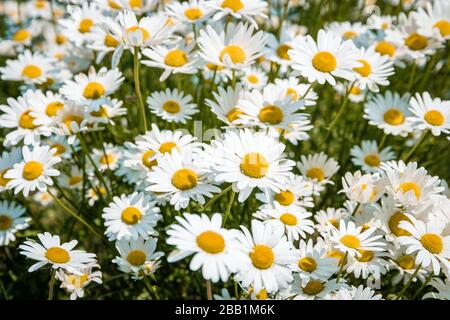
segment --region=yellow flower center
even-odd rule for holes
[[[140,266],[144,264],[146,260],[146,256],[144,252],[141,250],[132,250],[128,253],[127,258],[127,260],[131,265],[136,266]]]
[[[159,148],[159,152],[164,153],[171,153],[172,149],[176,147],[177,147],[176,143],[169,141],[170,142],[165,142],[161,144]]]
[[[56,149],[56,152],[53,154],[56,156],[58,156],[64,153],[66,150],[65,146],[61,144],[54,144],[53,143],[52,148]]]
[[[321,51],[323,52],[318,52],[313,58],[312,63],[314,68],[322,72],[326,73],[331,72],[335,70],[337,65],[337,61],[335,57],[332,53],[325,51]]]
[[[445,37],[450,35],[450,21],[446,20],[441,20],[434,24],[434,27],[439,29],[441,36]]]
[[[22,72],[22,76],[26,77],[30,79],[34,79],[39,77],[42,75],[42,71],[41,68],[35,65],[30,64],[30,65],[25,66]]]
[[[380,162],[380,158],[378,154],[369,154],[364,158],[364,162],[368,165],[372,167],[379,167],[381,160]]]
[[[327,253],[327,255],[328,257],[336,259],[338,263],[338,265],[342,265],[340,264],[345,263],[345,261],[343,261],[345,256],[345,254],[340,251],[336,251],[338,250],[334,251],[331,251]]]
[[[300,97],[298,93],[295,89],[291,88],[288,88],[286,92],[286,96],[291,96],[291,100],[293,101],[297,101]]]
[[[224,48],[220,54],[220,59],[223,63],[224,59],[224,56],[227,55],[230,57],[231,61],[235,64],[244,62],[246,58],[246,54],[244,50],[239,46],[235,45],[229,45],[225,47]]]
[[[19,126],[24,129],[30,129],[30,130],[34,129],[38,127],[38,125],[34,125],[34,120],[37,119],[30,115],[31,111],[32,110],[27,110],[20,116],[19,121]]]
[[[169,51],[166,55],[164,61],[165,64],[172,67],[181,67],[188,63],[188,58],[185,52],[181,50],[177,49],[176,49]]]
[[[355,256],[355,259],[359,261],[360,262],[368,262],[372,260],[374,256],[373,252],[372,251],[364,250],[358,250],[358,252],[362,255],[360,256]]]
[[[133,26],[126,29],[127,34],[128,33],[137,32],[135,31],[140,30],[142,34],[143,39],[144,41],[150,38],[150,33],[145,29],[141,27],[137,26]]]
[[[412,182],[404,182],[399,185],[400,190],[401,189],[403,193],[406,193],[412,190],[413,190],[415,195],[416,199],[419,199],[421,194],[421,190],[419,186],[416,183]]]
[[[150,169],[154,166],[157,165],[157,160],[155,159],[151,159],[155,154],[156,153],[152,150],[147,150],[142,156],[142,161],[143,165],[149,169]]]
[[[354,71],[358,72],[362,77],[368,77],[372,72],[372,68],[370,64],[365,60],[357,60],[363,65],[360,67],[354,68]]]
[[[79,115],[69,114],[64,117],[62,122],[64,123],[69,131],[71,131],[71,125],[74,121],[79,127],[84,119],[80,116]]]
[[[395,126],[403,124],[405,121],[405,117],[403,113],[397,109],[389,109],[384,113],[383,117],[385,122],[391,125]]]
[[[35,8],[40,9],[44,9],[46,6],[46,0],[36,0],[35,4]]]
[[[266,159],[263,155],[259,153],[254,152],[245,154],[240,165],[240,169],[243,174],[249,177],[254,178],[261,178],[265,176],[269,170],[269,164]]]
[[[258,115],[259,120],[262,122],[268,123],[272,125],[276,125],[282,122],[283,118],[284,117],[283,112],[278,106],[272,105],[267,105],[261,109]]]
[[[69,182],[68,182],[70,186],[73,186],[81,182],[83,178],[81,177],[83,176],[73,176],[69,178]]]
[[[94,24],[93,20],[89,19],[90,18],[85,18],[80,21],[78,31],[81,33],[87,33],[91,31],[91,29],[94,25]]]
[[[247,78],[248,81],[253,84],[258,84],[259,82],[259,80],[257,76],[253,75],[248,75]]]
[[[105,94],[105,89],[103,85],[101,83],[97,82],[89,82],[85,87],[83,92],[83,96],[87,99],[95,100],[100,98],[101,97]]]
[[[62,264],[66,263],[70,261],[70,256],[68,252],[64,249],[60,247],[51,247],[46,251],[45,256],[48,260],[54,263],[58,264]]]
[[[79,275],[74,275],[72,274],[67,277],[67,281],[72,285],[78,287],[82,287],[84,283],[88,280],[88,276],[87,274]]]
[[[31,35],[30,34],[28,30],[24,29],[19,29],[13,36],[13,40],[18,42],[22,42],[25,41],[30,38]]]
[[[13,180],[11,179],[5,178],[4,176],[6,173],[10,168],[8,168],[1,171],[0,172],[0,186],[5,187],[9,181]]]
[[[290,226],[294,226],[297,225],[297,217],[294,215],[290,213],[285,213],[280,216],[280,221],[286,225]]]
[[[58,111],[64,107],[64,105],[62,102],[56,101],[51,103],[50,103],[46,106],[46,110],[45,111],[46,115],[50,117],[54,117],[57,115]]]
[[[353,31],[345,31],[343,35],[344,39],[348,40],[349,39],[353,39],[357,37],[357,33]]]
[[[214,71],[219,71],[224,69],[224,67],[216,65],[212,63],[208,63],[206,66],[209,70]]]
[[[302,288],[302,291],[306,294],[312,296],[316,295],[323,291],[325,287],[324,286],[320,281],[316,280],[310,280],[305,287]]]
[[[428,45],[428,39],[424,36],[417,33],[411,33],[405,40],[405,45],[407,46],[412,50],[417,51],[425,49]]]
[[[227,117],[228,121],[231,123],[236,120],[239,119],[240,115],[246,114],[239,109],[235,107],[236,108],[233,108],[228,112]]]
[[[308,178],[318,180],[319,182],[325,179],[325,174],[323,170],[321,168],[317,167],[313,167],[309,169],[308,169],[306,174]]]
[[[265,289],[261,289],[259,293],[255,295],[256,299],[261,300],[267,300],[268,296],[268,294],[266,290]]]
[[[181,107],[179,103],[175,101],[171,100],[167,101],[163,104],[162,109],[169,113],[174,114],[178,113],[181,109]]]
[[[62,44],[66,43],[67,39],[64,35],[60,34],[57,34],[55,38],[55,42],[59,45],[63,45]]]
[[[177,188],[181,190],[188,190],[193,188],[197,186],[198,181],[198,177],[196,173],[193,171],[189,169],[183,168],[185,169],[180,169],[175,172],[172,177],[171,181],[173,185]]]
[[[384,41],[379,41],[381,42],[378,42],[374,50],[382,55],[386,55],[392,57],[394,56],[396,49],[396,47],[392,44],[388,42]]]
[[[440,111],[436,110],[431,110],[427,112],[426,112],[424,116],[425,121],[431,125],[434,126],[441,126],[444,122],[445,121],[444,116]]]
[[[103,165],[108,165],[113,163],[115,159],[115,156],[111,154],[105,154],[107,155],[103,155],[99,160],[99,162]]]
[[[295,198],[294,194],[290,191],[289,190],[285,190],[278,193],[274,196],[274,199],[279,203],[284,206],[286,206],[290,205],[294,202]]]
[[[340,227],[339,226],[339,221],[336,219],[329,219],[328,222],[336,228]]]
[[[142,8],[142,0],[129,0],[128,2],[131,8],[135,9],[135,8],[139,9]]]
[[[110,34],[106,34],[104,40],[104,45],[111,48],[113,47],[117,47],[119,45],[119,41],[111,35]]]
[[[184,15],[190,20],[193,21],[198,19],[202,17],[203,16],[203,12],[198,8],[194,8],[189,8],[184,11]]]
[[[244,7],[243,3],[239,0],[224,0],[221,5],[222,8],[226,8],[230,9],[234,12],[237,12],[244,8]]]
[[[402,256],[397,259],[396,262],[400,267],[406,270],[411,270],[415,268],[415,261],[413,257],[409,255],[404,255],[406,256]]]
[[[344,235],[340,240],[340,242],[349,248],[356,249],[360,247],[360,241],[357,237],[353,235],[347,234],[348,235]]]
[[[42,175],[43,171],[43,166],[40,162],[34,161],[30,161],[26,163],[25,163],[22,174],[23,178],[30,181],[36,179]]]
[[[196,241],[197,245],[204,251],[211,254],[217,254],[223,252],[225,248],[225,241],[223,237],[218,233],[214,231],[204,231],[199,235],[197,236]]]
[[[399,227],[399,223],[402,221],[406,221],[411,222],[411,220],[404,214],[400,212],[395,212],[390,218],[388,222],[388,225],[390,230],[394,235],[398,237],[403,236],[407,236],[411,235],[408,231]]]
[[[122,222],[123,222],[128,225],[134,225],[138,223],[141,219],[142,215],[139,209],[135,207],[127,207],[122,211],[121,218]]]
[[[302,270],[310,273],[316,270],[317,268],[317,263],[314,258],[310,257],[302,257],[298,262],[298,267]]]
[[[107,108],[103,105],[101,106],[100,106],[98,111],[94,111],[90,112],[90,115],[94,117],[100,117],[107,118],[109,117],[109,113]]]
[[[252,250],[249,254],[251,260],[254,267],[263,270],[268,269],[273,265],[275,257],[274,256],[273,250],[269,247],[265,245],[255,245]]]
[[[424,248],[433,254],[439,254],[442,252],[443,248],[443,242],[442,238],[438,235],[433,233],[428,233],[421,236],[420,241]]]
[[[11,226],[13,221],[11,217],[7,215],[0,215],[0,229],[1,231],[8,230]]]
[[[282,59],[287,60],[291,60],[290,55],[289,57],[288,51],[292,49],[292,47],[288,45],[284,44],[284,45],[279,46],[277,50],[277,55]]]

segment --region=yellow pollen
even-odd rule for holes
[[[129,0],[128,2],[131,8],[133,9],[137,8],[138,9],[142,8],[142,0]]]
[[[286,206],[290,205],[294,202],[295,198],[294,194],[290,191],[289,190],[285,190],[278,193],[274,196],[274,199],[279,203],[284,206]]]
[[[353,70],[357,72],[363,77],[367,77],[372,73],[372,69],[370,64],[365,60],[358,60],[362,65],[362,67],[353,68],[355,69]]]
[[[302,270],[310,273],[316,270],[317,268],[317,263],[314,258],[310,257],[302,257],[298,262],[298,267]]]
[[[24,29],[19,29],[13,36],[13,40],[18,42],[22,42],[25,41],[30,38],[31,35],[30,34],[28,30]]]
[[[441,36],[446,37],[446,36],[450,36],[450,21],[446,20],[441,20],[434,24],[434,27],[439,29]]]
[[[255,245],[249,255],[251,259],[253,266],[261,270],[269,269],[273,264],[275,259],[274,254],[271,248],[265,245]]]
[[[30,65],[25,66],[22,72],[22,76],[26,77],[30,79],[34,79],[39,77],[42,75],[42,71],[41,68],[35,65],[30,64]]]
[[[142,161],[143,165],[149,169],[150,169],[154,166],[157,165],[157,160],[155,159],[151,159],[155,154],[156,153],[152,150],[147,150],[142,156]]]
[[[411,220],[404,214],[400,212],[396,212],[389,218],[388,225],[390,230],[394,235],[398,237],[403,236],[407,236],[411,235],[408,231],[399,227],[399,223],[402,221],[406,221],[411,222]]]
[[[171,153],[172,149],[176,147],[177,147],[176,143],[169,141],[170,142],[165,142],[161,144],[159,148],[159,152],[164,153]]]
[[[42,9],[46,7],[46,0],[36,0],[35,3],[35,8],[40,9]]]
[[[68,252],[64,249],[59,247],[51,247],[46,251],[45,256],[48,260],[56,264],[62,264],[66,263],[70,261],[70,256]]]
[[[302,291],[306,294],[312,296],[316,295],[323,291],[325,287],[324,286],[320,281],[316,280],[310,280],[305,287],[302,288]]]
[[[11,217],[7,215],[0,215],[0,231],[4,231],[9,229],[12,225],[13,221]]]
[[[292,49],[292,47],[288,45],[284,44],[284,45],[279,46],[277,50],[277,55],[282,59],[287,60],[291,60],[290,55],[289,57],[288,51]]]
[[[83,96],[87,99],[95,100],[100,98],[101,97],[105,94],[105,89],[103,85],[101,83],[97,82],[89,82],[85,87],[83,92]]]
[[[255,296],[257,300],[267,300],[268,296],[268,294],[266,290],[265,289],[261,289],[259,293]]]
[[[396,262],[400,267],[406,270],[411,270],[415,268],[415,261],[413,257],[409,255],[404,255],[406,256],[402,256],[397,259]]]
[[[64,123],[69,131],[71,131],[71,125],[74,121],[79,127],[84,119],[80,116],[72,114],[72,115],[70,114],[64,117],[62,122]]]
[[[280,221],[286,225],[290,226],[294,226],[297,225],[297,217],[294,215],[290,213],[285,213],[280,216]]]
[[[242,63],[244,62],[246,58],[246,54],[244,50],[239,46],[235,45],[228,45],[221,51],[220,55],[220,59],[223,63],[224,61],[224,55],[228,55],[231,60],[234,64]]]
[[[46,110],[45,111],[46,115],[50,117],[54,117],[57,115],[58,111],[64,107],[64,105],[62,102],[56,101],[51,103],[50,103],[46,106]]]
[[[359,95],[361,93],[361,89],[359,88],[355,85],[351,88],[350,94],[355,95]]]
[[[309,169],[308,169],[306,174],[308,178],[318,180],[319,182],[324,180],[325,178],[325,174],[323,170],[321,168],[317,167],[313,167]]]
[[[203,12],[198,8],[189,8],[184,11],[184,14],[189,20],[194,21],[202,17],[203,16]]]
[[[6,173],[10,168],[6,168],[8,169],[5,169],[1,171],[0,172],[0,186],[5,187],[9,181],[13,180],[11,179],[5,178],[4,176]]]
[[[244,115],[245,113],[241,111],[241,110],[236,107],[234,108],[233,108],[228,112],[227,117],[228,121],[231,123],[236,120],[240,118],[240,115]]]
[[[141,219],[142,216],[140,211],[138,208],[134,207],[127,207],[122,211],[121,218],[122,222],[123,222],[128,225],[134,225],[138,223]]]
[[[341,264],[346,262],[342,260],[345,258],[345,254],[339,251],[331,251],[327,253],[327,256],[333,258],[337,260],[338,265],[342,265]]]
[[[140,266],[144,264],[146,260],[146,256],[144,252],[140,250],[132,250],[128,253],[127,258],[127,260],[131,265],[136,266]]]
[[[243,3],[239,0],[224,0],[221,5],[222,8],[226,8],[230,9],[234,12],[238,12],[240,10],[244,8],[244,7]]]
[[[172,67],[177,67],[175,68],[181,67],[188,63],[188,58],[185,52],[181,50],[177,49],[176,49],[169,51],[166,55],[164,61],[165,64]]]
[[[106,154],[108,155],[103,155],[99,160],[99,162],[103,165],[108,165],[113,163],[115,159],[115,156],[111,154]]]
[[[433,126],[441,126],[445,121],[444,116],[440,111],[436,110],[431,110],[427,112],[426,112],[424,116],[425,121],[429,124]]]
[[[353,39],[357,37],[357,33],[353,31],[345,31],[343,35],[344,39],[348,40],[349,39]]]
[[[379,167],[380,163],[381,163],[380,158],[378,154],[369,154],[364,158],[364,162],[368,165],[372,167]]]
[[[428,45],[428,39],[424,36],[417,33],[411,33],[405,40],[405,45],[408,46],[411,50],[418,51],[425,49]]]
[[[399,185],[400,190],[401,189],[403,193],[406,193],[412,190],[413,190],[415,195],[416,199],[419,199],[421,194],[421,190],[419,186],[416,183],[412,182],[404,182]]]
[[[372,260],[374,256],[373,252],[372,251],[364,250],[358,250],[358,252],[362,255],[360,256],[355,256],[355,259],[360,262],[368,262]]]
[[[216,65],[211,63],[208,63],[206,66],[209,70],[214,71],[220,71],[224,69],[226,67]]]
[[[340,242],[349,248],[356,249],[360,247],[360,241],[357,237],[353,235],[347,234],[348,235],[344,235],[340,240]]]
[[[57,34],[55,38],[55,42],[59,45],[61,45],[67,42],[67,38],[63,35],[61,34]]]
[[[291,100],[293,101],[297,101],[300,97],[300,96],[296,90],[292,88],[288,88],[286,92],[286,96],[291,96]]]
[[[322,72],[326,73],[331,72],[335,70],[337,65],[337,61],[335,57],[332,53],[325,51],[324,51],[317,53],[313,58],[312,63],[314,68]]]
[[[56,144],[52,145],[52,148],[57,150],[56,151],[54,154],[56,156],[58,156],[64,153],[66,150],[65,146],[61,144]]]
[[[120,6],[117,2],[110,0],[108,2],[109,7],[113,9],[118,10],[122,9],[121,4]]]
[[[240,169],[243,174],[249,177],[254,178],[262,178],[266,175],[269,170],[269,164],[266,159],[261,153],[254,152],[245,154],[240,165]]]
[[[268,123],[272,125],[276,125],[282,122],[284,117],[283,112],[278,106],[272,105],[267,105],[261,109],[258,115],[259,120],[263,122]]]
[[[81,33],[86,33],[90,32],[94,24],[93,20],[89,19],[90,18],[85,18],[80,21],[78,31]]]
[[[214,231],[204,231],[199,235],[197,236],[196,241],[197,245],[204,251],[211,254],[217,254],[223,252],[225,248],[225,241],[223,237],[218,233]]]
[[[259,80],[257,76],[253,75],[248,75],[247,78],[248,81],[253,84],[258,84],[259,82]]]
[[[30,115],[31,111],[32,110],[27,110],[29,111],[26,111],[20,116],[19,121],[19,126],[24,129],[29,129],[31,130],[36,128],[40,126],[34,124],[34,120],[37,119]]]
[[[180,111],[181,107],[179,103],[175,101],[171,100],[167,101],[163,104],[162,109],[169,113],[174,114],[178,113]]]
[[[173,185],[177,188],[181,190],[188,190],[193,188],[197,186],[198,181],[198,177],[196,173],[193,171],[189,169],[183,168],[185,169],[180,169],[175,172],[172,177],[171,181]]]
[[[88,275],[86,274],[80,275],[76,275],[72,274],[67,277],[67,281],[72,285],[78,287],[82,287],[84,283],[88,280]]]
[[[336,219],[329,219],[328,222],[333,226],[336,228],[339,228],[339,221]]]
[[[133,26],[126,29],[127,34],[128,33],[137,32],[135,31],[140,30],[142,34],[143,39],[144,41],[150,38],[150,33],[145,29],[141,27],[137,26]]]
[[[81,177],[83,176],[72,176],[71,178],[70,176],[69,182],[68,182],[70,186],[73,186],[81,182],[83,178]]]
[[[383,23],[382,23],[381,27],[384,31],[385,30],[389,28],[389,24],[385,22]]]
[[[389,109],[384,113],[383,117],[385,122],[391,125],[395,126],[403,124],[405,121],[405,117],[403,113],[397,109]]]
[[[119,45],[119,41],[116,38],[109,34],[106,34],[104,40],[104,45],[111,48],[113,47],[117,47]]]
[[[374,50],[382,55],[386,55],[392,57],[394,56],[396,49],[396,47],[392,44],[388,42],[384,41],[379,41],[381,42],[378,42]]]
[[[442,252],[443,248],[443,242],[442,238],[438,235],[433,233],[428,233],[421,236],[420,241],[423,247],[431,253],[434,254],[439,254]]]
[[[30,162],[25,163],[22,174],[23,178],[29,181],[34,180],[41,176],[43,172],[43,166],[40,162],[34,161],[28,161]]]

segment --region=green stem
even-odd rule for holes
[[[54,269],[52,268],[50,281],[49,282],[48,300],[53,300],[54,288],[56,277],[56,269]]]
[[[327,128],[329,132],[328,134],[330,134],[331,131],[335,124],[336,124],[343,113],[348,103],[350,93],[353,88],[355,84],[355,82],[353,82],[349,87],[347,90],[344,98],[337,115],[328,128]]]
[[[232,187],[231,185],[230,185],[222,191],[211,198],[208,202],[208,203],[202,208],[207,209],[213,205],[219,198],[229,191]]]
[[[360,206],[360,205],[359,201],[358,204],[357,204],[352,212],[351,216],[354,216]]]
[[[284,5],[282,17],[281,17],[277,31],[277,37],[279,40],[281,33],[283,24],[286,19],[288,15],[289,9],[289,1],[285,1],[285,5]]]
[[[232,190],[232,193],[231,193],[229,202],[227,206],[226,211],[224,215],[223,225],[225,226],[227,220],[229,216],[236,193],[236,192]]]
[[[384,146],[387,140],[388,135],[385,133],[384,133],[382,138],[378,146],[378,150],[381,151],[381,150]]]
[[[416,269],[414,273],[412,274],[410,278],[406,284],[402,289],[398,295],[396,300],[400,299],[406,291],[407,288],[409,287],[413,280],[417,275],[421,267],[421,264],[419,264]]]
[[[138,56],[139,54],[139,47],[134,47],[134,77],[135,93],[138,99],[141,117],[142,119],[144,132],[143,133],[147,132],[147,123],[145,109],[140,86],[140,65]]]
[[[414,62],[408,83],[408,84],[406,92],[410,92],[410,91],[412,88],[415,76],[417,69],[417,65],[414,60]]]
[[[428,284],[432,278],[433,277],[433,273],[431,272],[429,276],[427,278],[423,284],[415,293],[411,299],[411,300],[415,300],[419,295],[421,292]]]
[[[412,148],[408,153],[403,159],[404,162],[406,163],[413,155],[423,142],[427,136],[429,132],[429,130],[425,130],[422,134],[421,136]]]
[[[342,259],[341,264],[340,262],[340,266],[337,276],[337,281],[336,279],[337,283],[340,279],[342,274],[343,268],[345,264],[348,254],[348,251],[347,251]]]
[[[160,300],[160,298],[156,290],[152,285],[147,277],[144,277],[144,282],[149,292],[158,300]]]
[[[211,282],[210,280],[206,280],[206,288],[207,298],[208,300],[212,300],[213,295],[212,294],[212,287]]]

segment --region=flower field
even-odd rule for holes
[[[190,0],[186,1],[154,0],[4,0],[0,4],[0,299],[99,300],[199,300],[401,300],[450,299],[450,133],[450,0]]]

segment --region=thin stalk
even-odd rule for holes
[[[403,159],[404,162],[406,163],[413,155],[423,142],[426,138],[429,132],[429,130],[425,130],[422,134],[421,136],[415,144],[408,153]]]
[[[236,193],[237,192],[233,191],[232,192],[230,196],[230,199],[225,212],[224,216],[223,225],[225,226],[227,220],[230,214],[231,209],[233,204]]]
[[[347,251],[344,256],[341,262],[339,270],[337,276],[337,281],[336,279],[337,283],[340,279],[342,274],[343,268],[345,264],[348,254],[348,251]]]
[[[415,293],[411,299],[411,300],[415,300],[419,295],[422,291],[428,284],[432,278],[433,277],[433,273],[431,272],[429,276],[428,276],[423,284]]]
[[[206,280],[206,288],[207,298],[208,300],[212,300],[212,287],[211,282],[210,280]]]
[[[232,187],[231,185],[230,185],[219,193],[214,196],[209,200],[203,208],[206,209],[212,206],[218,199],[229,191]]]
[[[285,4],[283,8],[283,12],[277,31],[277,37],[279,40],[281,33],[283,24],[286,19],[288,15],[289,9],[289,1],[285,1]]]
[[[378,150],[381,151],[381,150],[384,146],[387,140],[388,135],[385,133],[384,133],[382,138],[378,146]]]
[[[54,291],[54,287],[56,278],[56,269],[54,269],[52,268],[50,281],[49,282],[48,300],[53,300]]]
[[[353,211],[352,212],[351,216],[354,216],[360,206],[360,203],[358,203],[355,207]]]
[[[418,273],[421,267],[421,264],[419,264],[416,269],[414,273],[412,274],[410,278],[406,284],[402,289],[398,295],[396,300],[400,299],[406,291],[406,290],[410,285]]]
[[[145,108],[141,92],[140,83],[140,65],[138,56],[139,54],[139,47],[134,47],[134,77],[135,93],[138,99],[139,107],[142,120],[144,133],[148,130],[146,117]]]
[[[417,65],[414,60],[414,62],[408,83],[407,89],[406,92],[410,92],[410,91],[412,88],[414,81],[415,76],[417,69]]]
[[[348,103],[350,93],[353,88],[355,84],[355,82],[353,82],[349,87],[347,90],[344,98],[337,115],[328,128],[327,128],[329,132],[328,134],[330,134],[331,131],[335,124],[336,124],[343,113]]]
[[[156,290],[153,285],[152,285],[147,277],[144,277],[144,282],[149,292],[158,300],[160,300],[160,298]]]

